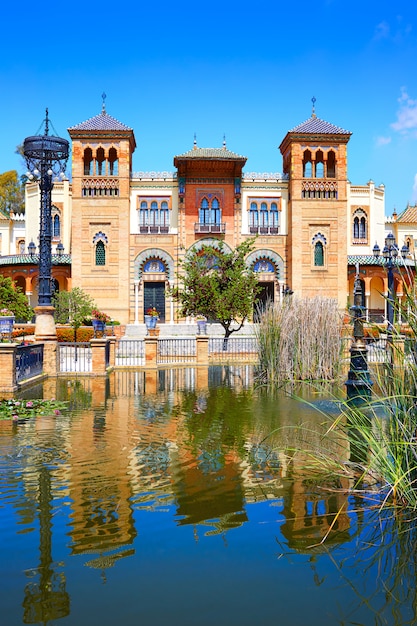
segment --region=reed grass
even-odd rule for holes
[[[268,383],[301,380],[335,380],[340,373],[341,361],[341,341],[342,319],[335,300],[321,297],[309,298],[300,298],[294,296],[285,298],[280,303],[269,303],[260,317],[260,322],[255,329],[259,347],[259,378]]]

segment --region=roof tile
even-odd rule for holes
[[[71,127],[67,130],[72,131],[78,131],[82,130],[91,131],[131,131],[131,128],[123,124],[116,119],[109,115],[103,110],[100,114],[93,117],[81,123]]]
[[[340,127],[334,125],[318,118],[314,113],[310,118],[301,124],[289,131],[291,133],[321,134],[351,134],[351,132]]]
[[[240,160],[248,158],[229,151],[226,147],[218,148],[198,148],[196,147],[183,154],[173,157],[176,159],[180,158],[193,159],[225,159],[229,160],[231,159]]]

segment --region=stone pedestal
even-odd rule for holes
[[[208,365],[209,361],[209,355],[208,346],[209,340],[208,336],[196,336],[196,356],[198,365]]]
[[[18,388],[16,381],[16,354],[17,344],[13,343],[0,343],[0,370],[1,374],[0,381],[0,398],[7,399],[11,398],[17,390]]]
[[[157,357],[158,337],[153,337],[148,336],[144,338],[145,346],[145,365],[148,367],[157,367]]]
[[[92,361],[92,376],[106,376],[108,369],[109,365],[107,357],[108,356],[107,349],[108,342],[107,338],[103,337],[104,338],[99,338],[91,339]]]

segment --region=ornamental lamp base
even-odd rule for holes
[[[40,305],[34,308],[36,317],[35,326],[35,340],[40,341],[57,340],[57,335],[54,315],[55,307],[48,305]]]

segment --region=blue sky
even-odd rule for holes
[[[313,0],[240,2],[213,0],[208,4],[188,0],[149,2],[125,0],[93,3],[77,0],[61,5],[39,5],[24,1],[5,4],[2,10],[3,27],[0,42],[0,172],[25,169],[14,149],[26,136],[38,133],[47,108],[56,134],[69,138],[66,129],[101,112],[102,92],[106,92],[106,112],[134,129],[137,144],[133,170],[173,171],[173,156],[191,149],[195,133],[199,147],[221,147],[224,134],[229,149],[248,157],[245,171],[282,172],[282,160],[278,147],[288,130],[310,118],[314,96],[317,116],[352,132],[348,148],[349,178],[353,184],[366,184],[369,179],[386,186],[386,214],[417,202],[417,4],[411,0],[348,0]]]

